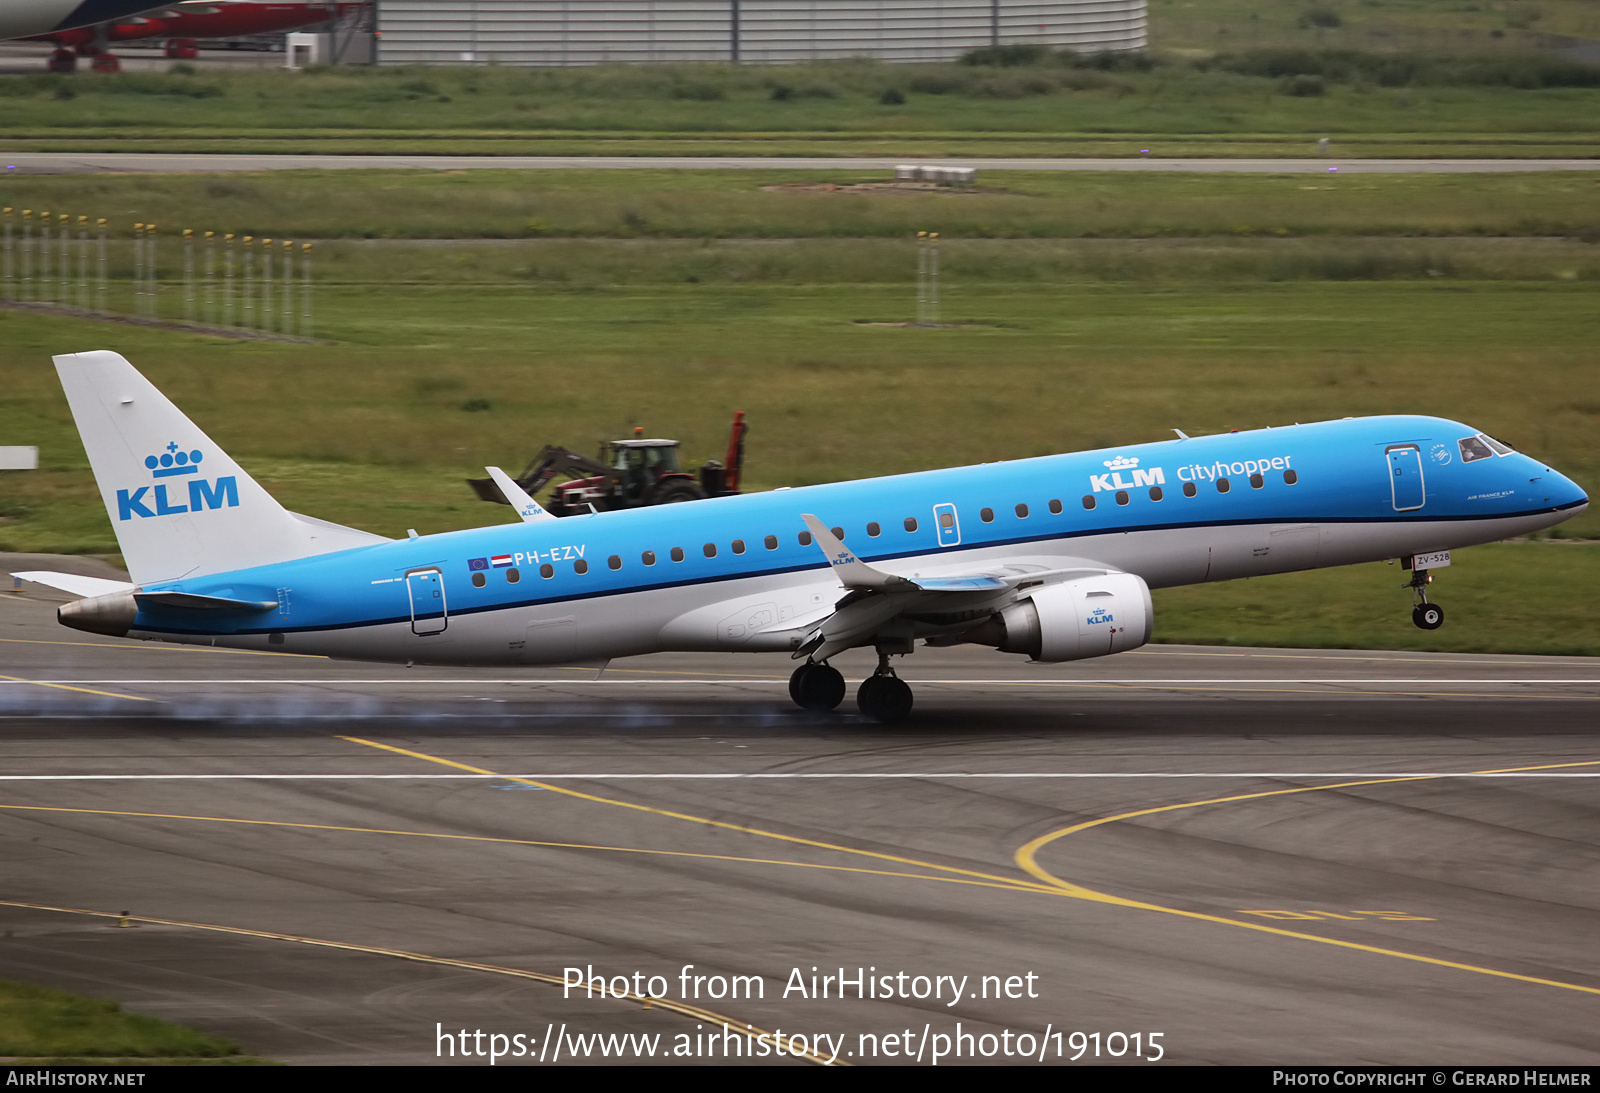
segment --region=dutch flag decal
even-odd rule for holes
[[[508,554],[492,556],[490,560],[494,568],[503,568],[511,566],[512,562],[512,556]]]

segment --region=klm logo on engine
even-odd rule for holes
[[[1111,460],[1104,461],[1102,465],[1109,469],[1107,473],[1090,475],[1093,492],[1124,490],[1149,486],[1165,485],[1163,469],[1158,467],[1147,470],[1138,469],[1139,459],[1119,456]],[[1133,481],[1125,481],[1122,471],[1130,471]]]
[[[1096,607],[1092,612],[1085,620],[1085,624],[1092,625],[1109,623],[1114,621],[1114,614],[1106,608]]]
[[[118,521],[164,516],[239,506],[237,478],[230,475],[210,480],[200,477],[203,454],[200,450],[180,450],[176,442],[170,442],[162,454],[146,456],[144,463],[155,480],[188,477],[187,483],[165,482],[117,491]],[[187,486],[187,493],[178,492],[183,484]]]

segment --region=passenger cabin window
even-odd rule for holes
[[[1264,478],[1260,473],[1255,473],[1250,476],[1249,481],[1251,488],[1256,489],[1261,489],[1264,484]]]
[[[1084,509],[1089,510],[1093,510],[1096,506],[1096,498],[1092,495],[1083,495],[1082,502]]]
[[[1297,483],[1298,479],[1298,475],[1296,471],[1292,469],[1284,470],[1283,479],[1286,484],[1293,485]]]
[[[1225,493],[1229,492],[1231,485],[1228,478],[1223,477],[1216,480],[1216,487],[1219,493]]]
[[[683,562],[685,555],[683,549],[679,547],[673,547],[670,552],[671,560],[675,562]]]
[[[904,520],[904,527],[907,532],[916,532],[918,529],[918,521],[913,517],[909,517]]]
[[[520,582],[520,574],[518,569],[511,568],[506,571],[506,578],[508,582],[514,584]]]
[[[1024,519],[1029,516],[1029,508],[1025,503],[1020,503],[1015,506],[1016,517]]]
[[[803,546],[808,546],[812,544],[813,538],[809,531],[801,531],[798,536],[798,543]]]
[[[765,547],[769,550],[776,550],[778,546],[778,538],[774,535],[767,535],[764,540]]]
[[[554,574],[554,569],[551,564],[545,563],[540,566],[540,576],[546,579],[552,578]]]
[[[703,552],[706,558],[716,558],[718,551],[717,546],[713,543],[708,542],[703,545]]]
[[[588,563],[584,560],[580,559],[574,563],[574,572],[580,575],[586,574],[588,570]]]
[[[878,537],[881,533],[881,528],[879,524],[875,522],[869,522],[867,526],[867,532],[870,537]]]
[[[641,560],[645,566],[651,566],[655,565],[657,560],[656,555],[653,551],[644,551],[641,556]]]
[[[1062,502],[1058,499],[1051,499],[1049,503],[1049,511],[1053,514],[1061,514],[1063,510]]]
[[[620,570],[622,566],[622,559],[617,555],[611,555],[608,560],[608,565],[611,570]]]
[[[1485,442],[1476,436],[1458,440],[1458,446],[1464,463],[1492,457],[1493,452]]]
[[[740,539],[736,539],[731,544],[734,554],[743,555],[746,551],[746,545],[744,541]]]
[[[1197,493],[1197,488],[1194,482],[1184,482],[1182,489],[1183,494],[1187,497],[1194,497]]]
[[[1165,494],[1160,486],[1152,486],[1149,491],[1149,496],[1152,501],[1160,502]]]
[[[831,529],[833,535],[842,542],[845,540],[845,531],[840,527],[835,527]]]
[[[472,583],[475,587],[482,588],[486,585],[486,578],[484,574],[480,572],[472,573]]]
[[[994,518],[994,514],[992,509],[986,507],[980,510],[980,517],[983,522],[992,522]]]
[[[1124,491],[1118,491],[1115,496],[1116,501],[1119,506],[1126,506],[1129,502],[1130,498],[1128,492]]]

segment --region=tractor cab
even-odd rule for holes
[[[679,442],[675,440],[636,438],[609,442],[602,446],[601,459],[620,475],[620,492],[630,505],[643,503],[664,476],[682,475],[679,462]]]

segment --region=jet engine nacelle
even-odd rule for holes
[[[971,639],[995,645],[1002,651],[1024,653],[1039,662],[1058,662],[1102,656],[1136,648],[1148,642],[1153,628],[1153,608],[1149,588],[1139,576],[1126,573],[1111,573],[1096,577],[1086,577],[1041,587],[1004,609]]]

